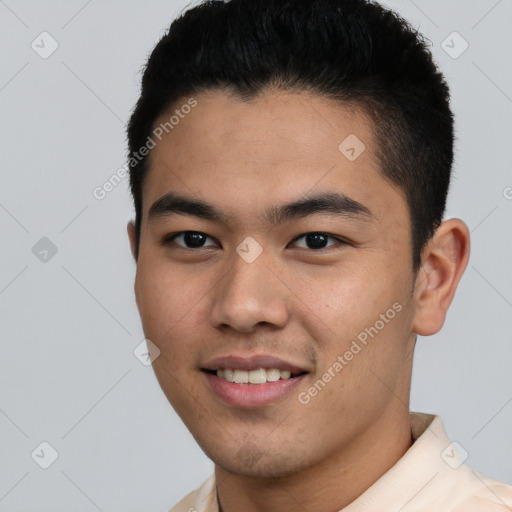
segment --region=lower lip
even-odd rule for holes
[[[226,403],[231,406],[245,408],[254,408],[264,406],[277,401],[295,390],[300,383],[307,374],[287,379],[259,384],[240,384],[232,383],[220,378],[213,374],[207,372],[203,372],[214,392]]]

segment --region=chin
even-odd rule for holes
[[[271,450],[267,453],[263,452],[258,446],[248,443],[237,451],[233,457],[233,451],[229,450],[219,454],[212,454],[205,452],[210,459],[219,467],[228,472],[236,475],[255,478],[281,478],[290,476],[302,470],[307,465],[297,458],[296,452],[293,458],[278,454]]]

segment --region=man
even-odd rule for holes
[[[421,37],[394,13],[366,0],[234,0],[200,4],[175,21],[151,54],[142,80],[142,91],[129,125],[130,179],[137,217],[127,227],[137,268],[135,294],[144,330],[155,355],[153,369],[167,398],[215,467],[214,474],[197,490],[187,495],[172,511],[306,511],[311,512],[512,511],[512,487],[482,475],[463,463],[437,416],[408,411],[413,353],[417,335],[430,336],[440,330],[469,257],[469,230],[460,219],[443,219],[453,157],[453,122],[447,86]]]

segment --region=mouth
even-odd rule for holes
[[[293,373],[288,370],[280,370],[276,368],[260,368],[248,371],[242,369],[220,368],[216,370],[202,369],[206,372],[212,375],[216,375],[218,378],[228,382],[237,384],[260,385],[269,382],[276,382],[280,380],[289,380],[304,375],[309,372],[304,371],[297,373]]]
[[[306,369],[271,356],[236,357],[229,356],[215,359],[204,365],[201,369],[206,378],[207,384],[215,397],[220,398],[223,403],[232,407],[243,408],[257,408],[282,400],[292,392],[309,373]]]

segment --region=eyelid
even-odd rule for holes
[[[294,238],[291,243],[296,242],[296,241],[305,237],[311,234],[317,234],[325,236],[334,239],[337,243],[329,246],[320,248],[319,249],[299,248],[306,250],[310,252],[315,252],[320,253],[323,251],[328,250],[332,247],[335,247],[339,245],[349,245],[349,241],[344,239],[343,238],[326,232],[320,231],[308,231]]]
[[[321,253],[321,252],[340,245],[350,245],[349,241],[336,235],[321,231],[308,231],[297,236],[289,243],[291,244],[312,234],[319,234],[334,239],[338,243],[317,249],[303,248],[298,248],[314,253]],[[213,240],[220,245],[220,243],[213,237],[204,232],[192,230],[185,230],[167,234],[162,239],[160,243],[163,247],[172,242],[179,236],[188,233],[197,233],[205,236]],[[212,246],[212,245],[195,248],[187,247],[179,244],[175,244],[179,247],[186,250],[194,251]]]
[[[174,241],[174,239],[181,235],[188,233],[197,233],[205,236],[219,243],[215,238],[211,236],[204,232],[192,230],[186,230],[170,233],[164,236],[160,242],[161,246],[165,246],[169,244]],[[196,251],[200,249],[208,247],[212,247],[211,245],[207,246],[203,246],[198,248],[187,247],[179,244],[175,244],[179,247],[186,250]]]

